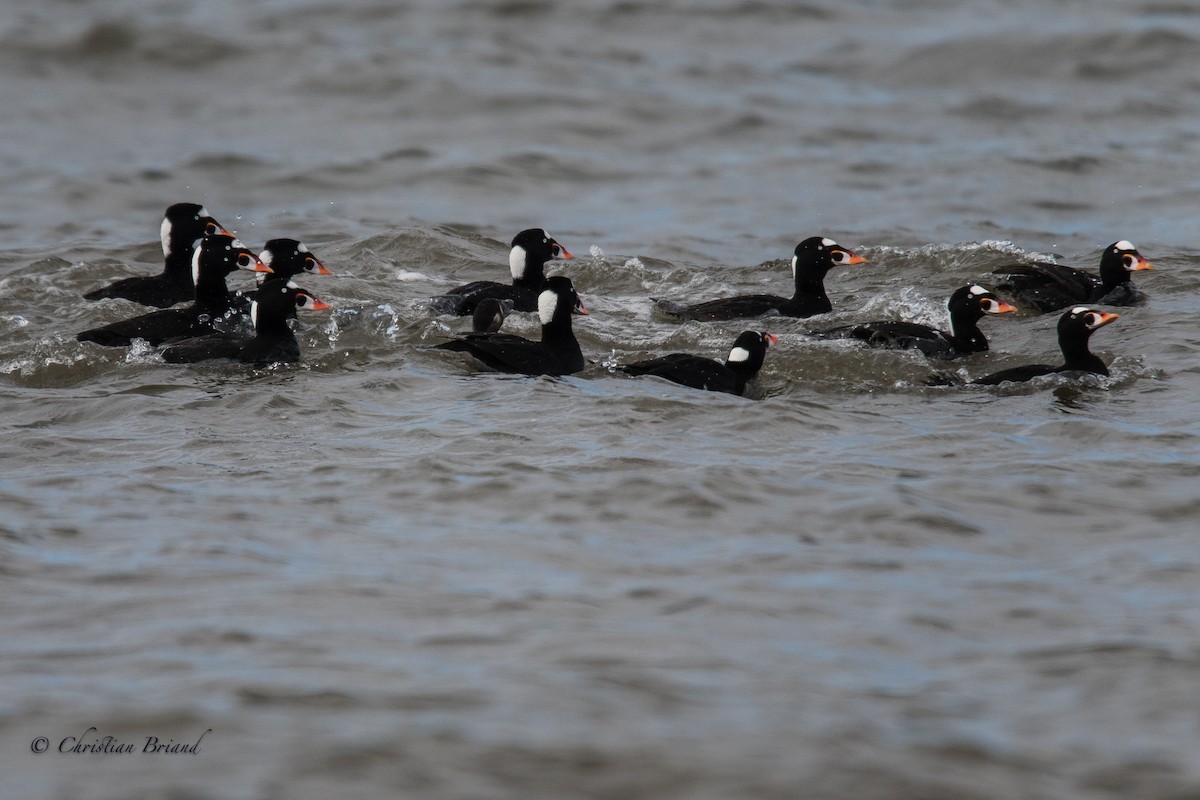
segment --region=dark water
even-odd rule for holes
[[[710,2],[216,2],[11,2],[0,14],[0,294],[2,693],[0,740],[6,797],[129,798],[1184,798],[1200,794],[1200,555],[1196,209],[1200,194],[1200,11],[1185,3]],[[118,276],[156,271],[161,211],[177,200],[200,201],[253,247],[274,236],[299,236],[338,274],[303,282],[337,310],[305,316],[304,364],[266,369],[164,365],[150,349],[106,350],[74,342],[74,332],[137,312],[122,301],[88,304],[79,295]],[[1093,337],[1113,376],[994,389],[926,388],[923,358],[806,338],[811,327],[893,315],[943,323],[950,291],[1016,259],[1038,256],[1094,268],[1104,244],[1131,238],[1157,267],[1137,280],[1150,298]],[[565,266],[593,314],[576,322],[589,369],[562,380],[499,377],[456,355],[426,349],[466,322],[429,314],[421,300],[470,279],[503,278],[510,236],[537,224],[578,255]],[[764,324],[777,335],[752,401],[613,374],[612,365],[675,349],[724,356],[739,323],[671,323],[651,312],[649,296],[700,300],[736,292],[787,292],[790,249],[812,234],[834,237],[872,262],[829,275],[834,315]],[[1057,356],[1051,316],[985,320],[994,351],[960,365],[965,375]],[[110,738],[138,753],[58,752]],[[200,753],[142,753],[147,741],[195,744]]]

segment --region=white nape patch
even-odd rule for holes
[[[164,217],[160,229],[160,235],[164,258],[171,256],[171,247],[170,240],[173,227],[171,221]]]
[[[837,242],[831,239],[827,238],[823,238],[821,241],[822,245],[826,247],[833,247],[837,246]]]
[[[1092,310],[1086,306],[1076,306],[1071,309],[1071,314],[1076,315]]]
[[[734,347],[731,351],[727,360],[731,362],[747,362],[750,358],[750,352],[741,347]]]
[[[539,294],[538,303],[538,308],[539,318],[542,325],[547,325],[552,320],[558,304],[558,295],[553,291],[549,290],[545,290]]]
[[[251,306],[250,315],[253,328],[257,330],[257,322],[259,305],[258,301],[252,301]]]
[[[525,273],[527,252],[521,245],[512,246],[509,256],[510,270],[513,279],[519,279],[523,278]]]
[[[195,246],[192,258],[192,268],[193,286],[197,285],[200,277],[200,260],[201,258],[202,246]]]
[[[989,293],[987,289],[979,285],[972,285],[969,289],[969,293],[973,296],[981,296]]]
[[[1130,241],[1126,240],[1122,240],[1117,242],[1114,246],[1117,250],[1136,250],[1136,247]]]
[[[259,255],[260,260],[268,267],[271,267],[274,257],[273,252],[269,249],[264,249]],[[271,278],[273,274],[266,272],[256,272],[255,276],[257,285],[261,285]]]
[[[797,256],[793,255],[791,262],[791,267],[793,276],[793,280],[795,280],[797,268],[798,258]]]

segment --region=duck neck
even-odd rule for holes
[[[214,274],[202,271],[195,287],[195,306],[210,313],[218,313],[222,314],[230,308],[229,293],[225,278],[225,273],[218,271]]]
[[[544,262],[541,261],[522,247],[514,247],[510,254],[510,270],[513,277],[512,285],[526,287],[536,290],[540,290],[545,282]]]
[[[1090,351],[1088,337],[1076,340],[1061,341],[1060,346],[1064,359],[1064,370],[1081,370],[1104,375],[1108,374],[1107,367],[1101,359]]]
[[[287,322],[287,318],[282,318],[277,315],[268,314],[264,316],[259,308],[259,314],[255,320],[255,333],[257,338],[264,339],[279,339],[294,338],[294,334]]]
[[[555,315],[550,321],[542,326],[542,343],[549,345],[575,342],[570,313]]]
[[[796,302],[804,301],[806,303],[831,307],[823,282],[827,271],[804,271],[798,268],[794,281],[795,291],[792,300]]]
[[[989,349],[988,341],[978,326],[979,317],[972,315],[957,315],[951,314],[950,326],[951,342],[955,349],[960,353],[983,352]]]
[[[1120,257],[1107,254],[1101,264],[1099,272],[1102,285],[1102,292],[1106,294],[1113,289],[1120,285],[1131,281],[1131,273],[1125,269]]]
[[[186,243],[172,239],[170,243],[170,252],[164,256],[164,267],[163,276],[192,286],[192,266],[193,249],[191,241]]]

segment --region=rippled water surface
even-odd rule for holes
[[[11,797],[240,798],[1184,798],[1200,794],[1200,555],[1196,206],[1200,196],[1200,11],[1185,3],[707,2],[216,2],[52,0],[10,3],[0,14],[0,395],[0,578],[2,593],[0,752]],[[150,347],[110,350],[75,342],[74,332],[142,312],[124,301],[83,302],[81,294],[117,277],[159,270],[158,221],[169,202],[199,201],[254,248],[277,235],[302,238],[336,275],[302,281],[336,309],[303,314],[304,363],[256,370],[226,364],[166,365]],[[984,320],[993,351],[948,365],[806,335],[815,328],[889,316],[946,324],[945,297],[1003,265],[1037,257],[1094,269],[1103,246],[1131,238],[1156,267],[1137,276],[1149,298],[1092,339],[1112,376],[991,388],[926,386],[934,370],[966,376],[1057,357],[1053,315]],[[525,227],[544,226],[577,256],[551,268],[571,276],[592,314],[575,322],[589,367],[563,380],[501,376],[432,346],[468,323],[429,312],[425,299],[471,279],[505,279],[508,240]],[[833,313],[817,319],[677,324],[654,312],[649,297],[696,300],[749,292],[789,293],[791,248],[808,235],[831,236],[871,261],[829,273]],[[617,373],[618,364],[677,350],[722,357],[744,326],[778,334],[750,400]],[[200,747],[199,753],[144,752],[148,739]],[[533,315],[514,315],[511,330],[536,335]]]

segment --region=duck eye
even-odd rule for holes
[[[246,267],[250,265],[250,260],[248,256],[244,254],[238,257],[237,262],[240,267]]]
[[[216,232],[216,227],[212,223],[208,223],[205,228],[205,235],[214,235]]]

